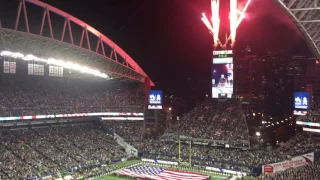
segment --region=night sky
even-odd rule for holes
[[[212,36],[202,22],[201,17],[202,12],[206,12],[207,16],[211,17],[210,8],[210,0],[94,0],[86,1],[62,0],[44,0],[43,2],[47,3],[72,15],[80,19],[89,24],[107,36],[123,49],[140,65],[156,84],[158,89],[163,89],[166,94],[174,94],[182,96],[186,96],[195,95],[204,96],[205,92],[209,94],[211,78],[210,68],[212,56]],[[237,33],[237,41],[235,49],[241,49],[248,45],[255,49],[285,49],[293,51],[297,55],[303,55],[307,48],[299,32],[286,14],[271,0],[252,0],[252,4],[248,9],[247,16],[240,26]],[[229,26],[228,17],[228,1],[221,1],[221,35],[223,38],[228,31]],[[14,16],[18,6],[11,5],[8,9],[0,8],[0,16],[2,18],[4,14],[1,10],[10,11],[14,10]],[[4,27],[6,25],[7,19],[1,19]],[[245,3],[240,1],[240,6]]]

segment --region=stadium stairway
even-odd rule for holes
[[[233,176],[230,180],[237,180],[239,178],[237,176]]]
[[[118,145],[119,145],[124,148],[127,154],[130,154],[134,156],[138,156],[138,150],[134,147],[128,143],[120,136],[115,133],[114,134],[114,138]]]
[[[112,128],[105,125],[102,120],[98,121],[95,121],[94,124],[99,127],[105,132],[108,133],[113,134],[114,130]]]
[[[133,146],[125,141],[124,138],[123,138],[114,132],[113,128],[107,126],[101,121],[97,122],[96,121],[96,125],[100,127],[104,132],[109,134],[113,134],[114,139],[117,143],[120,146],[125,149],[126,153],[136,156],[138,156],[138,150]]]

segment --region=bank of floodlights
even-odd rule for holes
[[[26,61],[31,61],[42,62],[46,63],[50,65],[60,66],[61,67],[79,72],[88,74],[103,78],[108,79],[109,79],[109,76],[107,74],[103,73],[96,69],[90,68],[86,66],[71,62],[62,60],[58,60],[53,58],[44,59],[46,58],[39,58],[31,54],[25,55],[18,52],[2,51],[0,54],[1,56],[10,57],[17,59],[20,59]]]

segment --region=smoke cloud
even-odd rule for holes
[[[285,25],[286,26],[296,34],[294,35],[301,37],[301,33],[292,20],[289,16],[285,11],[285,10],[281,8],[279,4],[278,4],[272,0],[252,0],[251,4],[248,9],[246,19],[247,21],[256,20],[259,18],[261,19],[268,16],[273,18],[273,20]],[[245,5],[246,0],[239,2],[240,7]]]

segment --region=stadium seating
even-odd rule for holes
[[[220,103],[214,100],[209,100],[199,105],[191,111],[184,115],[183,118],[173,125],[173,126],[166,130],[164,137],[178,136],[178,134],[181,136],[204,139],[202,140],[208,142],[215,140],[219,140],[216,142],[223,142],[223,144],[229,144],[233,146],[238,146],[243,147],[244,144],[248,144],[249,134],[248,129],[245,118],[241,110],[239,103],[235,100],[231,100],[225,103]]]
[[[50,127],[32,127],[32,129],[5,129],[1,131],[0,162],[0,176],[4,179],[10,178],[40,176],[47,174],[55,173],[62,170],[66,170],[76,166],[86,167],[93,164],[109,163],[113,159],[120,159],[127,156],[114,141],[111,135],[105,132],[97,126],[90,123],[69,125],[64,124]],[[209,166],[241,171],[246,172],[250,172],[252,167],[258,167],[262,165],[285,160],[290,156],[294,156],[315,151],[320,149],[320,139],[305,133],[298,134],[277,149],[268,151],[264,150],[245,150],[231,147],[227,148],[219,146],[192,144],[192,162],[196,165]],[[145,152],[142,156],[146,158],[177,161],[178,153],[178,146],[176,142],[170,141],[164,141],[158,138],[141,140],[141,121],[104,121],[103,124],[112,129],[135,147],[141,152]],[[79,172],[86,177],[90,177],[108,172],[110,167],[95,167],[87,170],[80,169]],[[182,141],[181,146],[181,156],[183,161],[188,161],[189,151],[189,145]]]
[[[223,104],[213,101],[208,101],[200,104],[194,109],[187,113],[178,123],[174,124],[171,128],[167,129],[165,133],[160,139],[156,138],[139,141],[141,138],[139,133],[141,122],[116,122],[112,123],[118,133],[125,137],[136,148],[143,153],[145,158],[158,159],[177,161],[178,157],[178,148],[177,139],[171,137],[176,137],[178,134],[193,138],[193,141],[207,138],[211,140],[218,139],[216,141],[202,145],[193,144],[192,148],[193,164],[207,165],[229,169],[240,170],[249,172],[253,167],[257,167],[268,164],[285,160],[289,157],[292,157],[303,154],[316,151],[320,149],[320,139],[304,133],[298,134],[286,143],[281,144],[281,147],[270,151],[262,150],[248,150],[241,144],[248,136],[248,131],[245,124],[245,120],[241,115],[241,107],[237,106],[237,102],[230,102]],[[189,153],[189,145],[184,142],[189,140],[187,139],[180,144],[181,156],[184,161],[188,161]],[[220,136],[215,135],[216,129],[223,130]],[[230,143],[230,148],[225,148],[225,143]],[[221,120],[227,116],[227,123]],[[217,116],[217,121],[212,117]],[[209,128],[214,130],[208,132]],[[229,133],[233,136],[228,136]],[[204,142],[211,142],[209,141],[201,141]],[[216,122],[211,123],[210,121]]]
[[[306,165],[308,166],[305,166],[297,168],[292,168],[284,171],[271,174],[268,174],[262,175],[260,179],[263,180],[287,180],[291,179],[304,180],[317,180],[320,178],[319,167],[314,166],[310,165]]]
[[[320,111],[318,110],[309,110],[307,114],[307,115],[300,116],[295,120],[300,121],[307,122],[320,123]]]
[[[101,82],[92,82],[81,80],[77,80],[65,78],[36,76],[25,76],[17,74],[13,75],[1,74],[0,79],[0,116],[5,117],[13,116],[34,115],[59,114],[81,113],[96,112],[143,112],[143,94],[139,92],[133,87],[118,89],[121,87],[115,83]]]
[[[298,119],[295,120],[300,121],[307,122],[320,123],[320,102],[318,101],[314,101],[308,110],[307,115],[303,115],[296,118]]]
[[[80,124],[62,124],[51,126],[34,126],[16,129],[2,128],[0,132],[0,179],[13,179],[38,177],[80,167],[77,172],[85,177],[92,177],[110,172],[110,166],[101,166],[101,164],[108,164],[112,161],[128,157],[121,147],[116,144],[110,132],[114,132],[142,153],[144,158],[178,161],[178,136],[182,137],[180,149],[182,161],[188,161],[189,153],[189,146],[187,142],[191,137],[193,142],[191,154],[193,165],[209,166],[249,172],[255,167],[285,160],[290,157],[320,150],[320,139],[305,133],[300,133],[276,149],[268,151],[264,150],[250,150],[248,144],[248,130],[244,114],[238,101],[232,100],[223,103],[213,100],[209,100],[197,105],[193,110],[184,115],[178,122],[174,124],[160,137],[145,138],[148,131],[143,131],[143,121],[105,121],[99,126],[90,123]],[[104,83],[53,77],[48,77],[9,75],[0,75],[0,116],[14,116],[44,114],[102,112],[143,112],[143,94],[139,93],[135,87],[120,88],[114,84],[109,87]],[[301,177],[318,178],[316,170],[308,166],[296,170],[292,170],[277,174],[264,176],[263,179],[277,179],[281,176],[289,178],[301,172]],[[305,118],[312,118],[312,122],[318,122],[315,111]],[[158,118],[165,122],[166,114],[159,113]],[[109,133],[103,130],[101,126],[108,127]],[[152,117],[152,113],[144,115]],[[226,148],[226,144],[230,145],[230,148]],[[150,122],[150,127],[155,126]]]
[[[140,142],[142,137],[143,129],[143,121],[104,121],[104,124],[114,130],[114,132],[124,139],[129,143]]]
[[[112,135],[106,133],[98,127],[90,123],[84,123],[86,124],[56,126],[50,127],[35,127],[31,129],[27,128],[22,129],[4,130],[0,131],[0,144],[0,174],[3,179],[18,179],[24,177],[30,177],[35,175],[39,177],[45,175],[52,174],[58,171],[69,170],[73,167],[80,166],[84,167],[92,165],[103,164],[108,164],[114,159],[120,159],[128,155],[115,143]]]
[[[258,167],[267,164],[283,161],[288,159],[288,157],[292,157],[303,154],[320,150],[320,139],[316,137],[313,137],[308,134],[304,133],[299,133],[290,140],[282,145],[281,147],[269,151],[265,150],[244,150],[236,148],[226,148],[217,146],[199,145],[192,145],[192,150],[193,162],[198,163],[202,165],[210,165],[214,167],[222,167],[230,169],[248,171],[254,167]],[[177,161],[178,153],[178,144],[174,142],[156,141],[155,139],[154,141],[148,140],[143,143],[143,146],[138,146],[138,143],[135,147],[144,152],[144,157],[149,158],[153,158],[168,160],[173,161]],[[181,156],[185,156],[184,160],[188,161],[189,153],[189,145],[187,144],[181,143]]]

